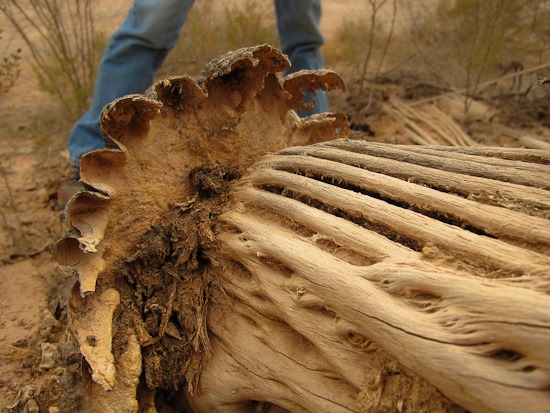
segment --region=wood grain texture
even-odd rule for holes
[[[225,314],[226,305],[214,306],[209,323],[214,348],[213,365],[203,372],[199,393],[192,398],[199,411],[252,411],[246,400],[262,400],[266,412],[278,406],[286,411],[460,411],[461,407],[479,412],[549,411],[550,357],[549,242],[550,221],[530,214],[529,192],[534,189],[540,206],[550,204],[550,192],[534,187],[548,167],[533,161],[529,150],[523,162],[519,152],[499,150],[498,169],[480,148],[473,154],[455,156],[456,150],[427,150],[342,140],[307,147],[292,148],[262,158],[234,189],[232,206],[221,218],[225,229],[217,235],[223,270],[219,274],[232,314]],[[484,203],[483,198],[470,196],[465,188],[475,186],[477,193],[494,191],[494,185],[502,185],[503,179],[515,181],[503,185],[518,195],[512,208]],[[437,174],[448,180],[459,175],[466,184],[456,181],[463,193],[451,193],[420,184]],[[217,393],[212,389],[225,387],[225,381],[218,381],[229,362],[235,389]],[[408,395],[395,390],[389,370],[398,375]],[[400,176],[410,165],[414,180]],[[461,156],[472,157],[466,164]]]
[[[64,222],[65,234],[55,246],[57,262],[73,267],[77,280],[70,303],[68,323],[86,362],[88,412],[204,413],[430,412],[550,412],[550,151],[476,147],[400,146],[341,139],[349,130],[345,114],[322,114],[300,119],[291,108],[304,108],[302,90],[340,88],[344,84],[332,71],[304,72],[282,80],[278,73],[288,67],[288,60],[277,50],[265,44],[224,55],[207,66],[197,83],[182,75],[161,81],[145,95],[124,96],[106,107],[101,118],[108,149],[91,152],[81,159],[81,177],[86,189],[69,201]]]

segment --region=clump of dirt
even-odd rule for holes
[[[216,217],[221,213],[228,199],[230,183],[241,175],[237,169],[221,165],[208,165],[191,170],[190,178],[197,192],[190,200],[176,204],[158,224],[153,226],[142,238],[135,248],[135,253],[119,263],[116,276],[121,297],[121,310],[115,316],[116,333],[113,340],[113,352],[116,358],[124,352],[129,331],[137,331],[143,354],[144,373],[142,378],[147,388],[175,392],[187,384],[189,392],[196,388],[203,364],[209,358],[210,352],[206,323],[208,306],[217,289],[217,280],[212,277],[215,272],[207,270],[214,264],[210,259],[216,249],[214,238]],[[132,325],[127,324],[133,319]]]

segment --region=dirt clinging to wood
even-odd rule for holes
[[[113,352],[115,357],[124,351],[125,339],[133,328],[138,332],[138,339],[143,347],[144,380],[147,388],[171,391],[180,390],[186,384],[191,392],[196,387],[203,364],[209,358],[210,348],[206,326],[208,307],[218,285],[213,272],[208,270],[214,264],[210,259],[216,249],[213,237],[215,219],[221,212],[227,200],[229,183],[241,175],[235,168],[218,165],[196,168],[191,173],[191,180],[198,192],[190,200],[176,205],[144,235],[135,248],[135,253],[119,263],[116,274],[121,294],[122,308],[114,323],[119,325],[113,341]],[[128,320],[134,321],[131,326]]]

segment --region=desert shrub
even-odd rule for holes
[[[277,35],[277,30],[275,24],[275,14],[272,2],[261,2],[257,0],[245,0],[241,6],[236,5],[225,7],[225,20],[226,24],[225,35],[229,48],[236,48],[266,43],[277,46],[279,42]]]
[[[388,48],[394,37],[395,20],[401,0],[364,0],[364,11],[344,20],[336,32],[335,39],[325,45],[324,53],[327,64],[336,68],[354,77],[365,77],[368,72],[373,72],[382,66],[387,56]]]
[[[177,43],[169,55],[157,74],[160,79],[169,75],[181,74],[196,75],[202,67],[205,60],[213,58],[216,54],[218,48],[222,40],[222,36],[218,26],[220,23],[219,18],[214,14],[209,12],[207,6],[203,3],[197,2],[190,11]]]
[[[521,61],[525,67],[544,62],[544,56],[548,51],[550,39],[550,5],[549,1],[533,0],[459,0],[449,1],[439,0],[434,13],[411,16],[411,32],[417,49],[423,51],[422,55],[427,63],[454,84],[472,90],[485,78],[498,75],[510,61]]]
[[[28,47],[33,68],[38,80],[39,87],[61,104],[65,116],[76,118],[86,110],[92,92],[96,69],[102,51],[105,45],[105,37],[95,30],[92,0],[6,0],[0,4],[0,9],[11,23]],[[37,36],[30,35],[37,32]]]
[[[170,54],[165,63],[159,72],[159,78],[168,74],[183,73],[196,76],[205,63],[225,52],[242,47],[266,43],[276,46],[279,44],[275,22],[275,16],[272,2],[266,2],[258,0],[246,0],[240,4],[228,5],[222,5],[222,1],[214,0],[210,2],[197,2],[193,7],[188,16],[177,44]],[[217,13],[212,10],[218,10],[222,11]]]
[[[337,67],[343,72],[357,75],[361,66],[362,56],[365,51],[365,47],[368,34],[368,25],[366,16],[358,16],[360,17],[345,18],[337,30],[334,41],[326,45],[324,51],[325,62],[332,67]]]
[[[6,53],[6,55],[2,56],[0,64],[0,96],[4,95],[12,88],[15,83],[21,72],[20,66],[21,52],[20,48],[15,51],[10,51]],[[2,31],[0,28],[0,41],[2,38]]]
[[[457,0],[449,1],[439,0],[433,12],[411,15],[411,36],[423,66],[453,88],[460,89],[465,92],[464,108],[466,113],[473,98],[479,94],[485,81],[496,78],[509,72],[512,67],[516,71],[543,63],[548,52],[550,37],[550,5],[549,1],[531,0]]]
[[[382,69],[394,36],[395,25],[398,9],[399,0],[365,0],[365,11],[363,15],[344,20],[337,33],[336,41],[325,49],[325,53],[327,64],[341,70],[348,75],[358,79],[359,83],[357,94],[361,97],[366,91],[367,97],[366,110],[371,106],[373,89],[370,87],[372,79],[379,75]]]
[[[466,91],[465,109],[467,110],[472,97],[482,90],[485,83],[513,70],[517,71],[543,65],[549,60],[550,46],[550,0],[362,0],[363,12],[353,14],[342,23],[334,38],[327,43],[324,50],[327,65],[335,68],[349,80],[353,79],[360,86],[356,89],[362,97],[369,97],[372,91],[369,85],[379,75],[398,69],[432,78],[434,83],[449,89]],[[522,91],[526,91],[528,82],[524,82]],[[547,73],[537,73],[541,77]]]

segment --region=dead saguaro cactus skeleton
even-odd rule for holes
[[[537,150],[395,146],[340,139],[349,130],[343,114],[326,114],[299,119],[291,109],[303,107],[303,89],[344,87],[332,71],[306,72],[281,80],[276,74],[289,66],[285,56],[267,45],[229,53],[206,67],[197,84],[185,77],[160,81],[149,94],[122,98],[105,109],[102,123],[108,147],[82,158],[82,180],[88,187],[67,205],[65,224],[68,233],[56,244],[56,260],[77,270],[78,278],[69,307],[70,326],[88,366],[91,379],[86,402],[88,411],[296,412],[449,411],[545,411],[550,405],[550,300],[550,152]]]
[[[227,195],[227,185],[262,155],[293,145],[322,141],[346,134],[349,130],[344,115],[322,114],[301,121],[291,109],[304,107],[302,90],[343,88],[343,81],[331,71],[303,72],[281,80],[277,74],[290,67],[288,58],[268,45],[231,52],[206,66],[197,84],[186,76],[160,81],[148,94],[122,97],[104,109],[102,127],[108,148],[87,154],[81,161],[81,178],[88,188],[70,201],[66,209],[66,235],[56,244],[55,256],[60,263],[74,267],[78,273],[78,285],[70,306],[70,326],[90,367],[92,380],[107,392],[104,399],[94,397],[94,403],[112,404],[111,411],[121,411],[120,406],[134,406],[142,364],[149,388],[180,388],[185,381],[191,390],[209,352],[206,330],[206,313],[211,277],[206,271],[207,251],[215,246],[213,223]],[[162,368],[173,371],[168,376]]]

